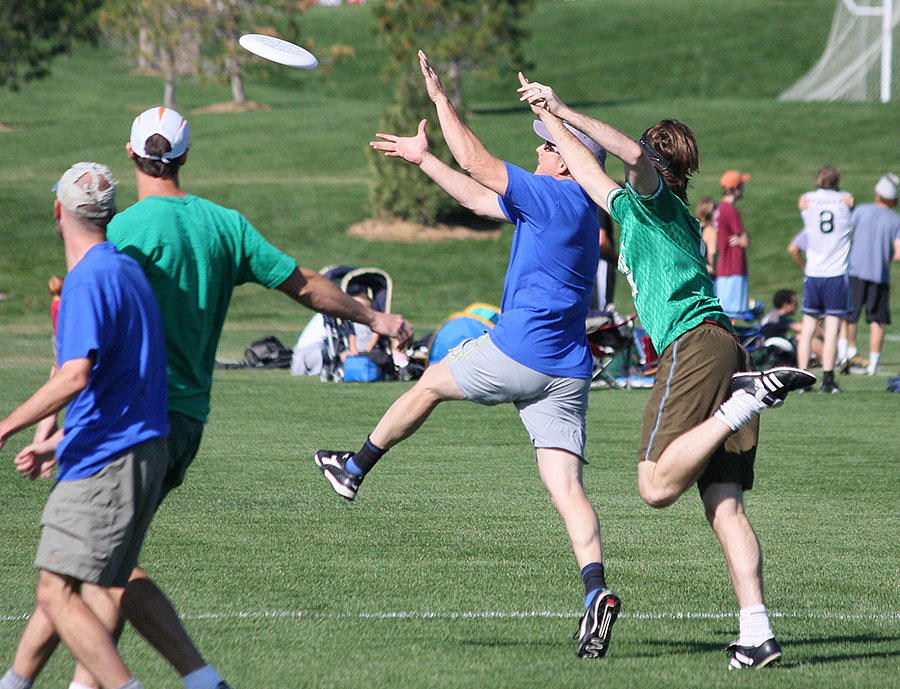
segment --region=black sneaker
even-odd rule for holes
[[[820,393],[831,394],[836,394],[841,392],[841,388],[833,381],[829,382],[825,381],[827,382],[823,382],[820,388]]]
[[[778,661],[782,656],[782,649],[775,638],[771,638],[756,646],[740,646],[735,642],[728,646],[726,650],[730,657],[728,669],[761,668]]]
[[[597,593],[580,620],[579,628],[574,637],[578,641],[576,653],[577,657],[601,658],[605,655],[609,647],[612,627],[619,613],[621,604],[620,599],[605,588]]]
[[[355,455],[351,452],[320,450],[315,455],[314,459],[316,464],[337,493],[348,500],[354,500],[364,476],[347,471],[346,462]]]
[[[814,375],[805,370],[793,367],[782,366],[773,368],[760,372],[741,372],[733,375],[731,387],[732,392],[742,389],[752,395],[764,405],[771,408],[780,406],[789,392],[806,388],[814,384],[817,380]]]

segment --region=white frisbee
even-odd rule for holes
[[[246,50],[268,60],[291,67],[306,69],[311,69],[317,66],[318,60],[311,52],[291,42],[278,38],[261,34],[247,34],[239,37],[239,44]]]

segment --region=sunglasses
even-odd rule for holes
[[[550,142],[546,141],[543,147],[543,150],[549,152],[558,153],[558,150],[554,144]]]
[[[670,162],[656,151],[655,149],[649,141],[648,136],[649,129],[644,132],[642,136],[637,142],[645,154],[659,171],[664,171],[670,166]]]

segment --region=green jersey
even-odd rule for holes
[[[296,268],[296,262],[266,241],[241,214],[196,196],[182,197],[148,197],[116,215],[108,226],[108,239],[121,251],[133,257],[142,267],[156,296],[162,314],[167,358],[169,409],[204,423],[207,418],[216,350],[234,286],[247,282],[255,282],[271,288],[283,283]]]
[[[640,197],[630,186],[610,192],[608,199],[609,213],[621,226],[618,268],[626,277],[631,287],[636,311],[656,350],[661,354],[670,343],[705,320],[712,320],[732,330],[730,321],[722,310],[707,270],[701,247],[703,243],[698,221],[692,216],[686,206],[660,179],[660,188],[651,197]]]

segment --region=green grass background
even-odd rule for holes
[[[787,655],[782,666],[762,673],[727,674],[722,649],[736,634],[735,604],[719,549],[692,492],[666,511],[652,511],[637,498],[634,469],[639,420],[648,392],[592,391],[586,485],[600,515],[610,582],[624,600],[610,655],[600,663],[577,660],[571,644],[582,588],[562,526],[539,482],[524,431],[512,409],[445,404],[418,434],[390,453],[352,505],[332,495],[311,463],[317,447],[356,447],[405,385],[326,385],[279,371],[224,371],[217,373],[211,419],[197,463],[155,520],[143,560],[177,604],[200,647],[238,689],[297,687],[900,687],[900,633],[896,396],[884,394],[885,378],[842,377],[842,396],[801,395],[764,417],[756,486],[746,502],[766,555],[767,599]],[[735,167],[754,175],[740,207],[752,238],[750,296],[769,302],[776,288],[801,286],[801,276],[783,250],[800,225],[795,202],[823,163],[841,167],[844,187],[866,202],[880,174],[897,167],[897,104],[792,104],[775,100],[819,56],[829,29],[833,0],[757,0],[728,4],[712,0],[536,2],[525,55],[535,66],[527,76],[553,85],[563,98],[635,135],[663,116],[681,117],[697,130],[703,164],[690,196],[716,195],[720,172]],[[495,241],[399,244],[347,238],[345,228],[368,215],[365,147],[391,94],[377,76],[382,62],[366,7],[317,8],[303,16],[304,33],[320,53],[333,42],[353,46],[355,60],[312,72],[277,71],[248,79],[249,96],[271,110],[205,115],[193,111],[229,97],[222,85],[181,83],[178,104],[190,118],[195,143],[181,181],[188,190],[242,210],[272,241],[312,268],[336,262],[384,267],[395,278],[395,306],[424,334],[448,313],[476,300],[499,302],[512,229]],[[9,296],[0,305],[0,413],[7,413],[43,381],[50,366],[46,278],[65,266],[52,223],[50,185],[74,160],[93,159],[108,163],[121,181],[121,206],[135,201],[133,174],[122,150],[133,115],[160,100],[160,80],[135,74],[113,51],[83,48],[54,65],[52,78],[0,96],[0,121],[14,129],[0,135],[0,290]],[[20,481],[8,464],[28,436],[22,433],[0,456],[7,463],[0,491],[0,663],[11,656],[32,601],[38,516],[50,486]],[[494,153],[526,168],[535,165],[529,113],[517,103],[514,74],[506,82],[467,82],[472,126]],[[274,332],[291,345],[309,315],[279,296],[250,285],[237,290],[220,350],[221,358],[237,358],[251,339]],[[122,653],[146,686],[180,686],[173,672],[129,630]],[[70,661],[61,649],[39,686],[62,686],[68,679]],[[888,339],[882,369],[893,374],[900,364],[897,339]],[[624,312],[631,306],[622,280],[615,299]]]

